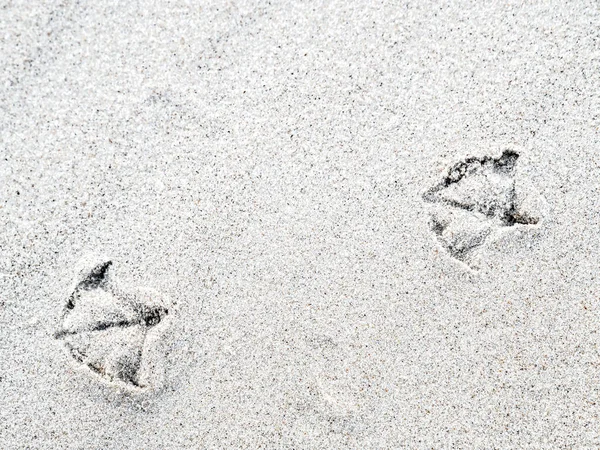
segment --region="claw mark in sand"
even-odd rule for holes
[[[482,246],[493,231],[502,227],[509,227],[517,225],[533,225],[539,222],[539,217],[529,213],[523,208],[515,187],[516,164],[520,154],[513,150],[506,150],[498,157],[470,157],[450,167],[445,176],[441,181],[423,194],[424,201],[437,204],[438,208],[431,216],[430,227],[439,240],[453,257],[470,265],[473,251]]]
[[[130,387],[141,389],[155,387],[160,378],[159,370],[161,365],[156,350],[166,326],[169,312],[164,297],[151,289],[137,289],[122,291],[115,283],[110,276],[111,261],[104,261],[93,265],[91,270],[83,272],[76,281],[74,289],[67,301],[61,326],[54,336],[64,342],[66,348],[73,359],[107,381],[124,384]]]

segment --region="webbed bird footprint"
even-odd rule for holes
[[[93,264],[91,271],[82,273],[75,283],[74,291],[67,301],[61,327],[55,334],[56,338],[62,340],[70,354],[77,363],[86,366],[94,373],[106,380],[125,384],[130,387],[145,388],[155,386],[160,379],[160,375],[157,371],[160,365],[156,360],[155,347],[167,325],[168,309],[165,299],[158,293],[149,289],[134,289],[127,291],[121,290],[110,276],[111,260]]]
[[[450,167],[442,180],[423,194],[424,201],[436,204],[436,208],[431,215],[430,226],[440,242],[453,257],[471,266],[474,265],[473,257],[475,250],[483,246],[488,238],[495,230],[516,225],[533,225],[538,223],[540,219],[539,215],[526,209],[524,198],[517,193],[515,178],[519,153],[509,148],[496,158],[488,156],[480,157],[470,157]]]

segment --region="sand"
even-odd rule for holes
[[[600,9],[595,1],[331,2],[272,1],[173,2],[49,1],[3,1],[0,13],[0,449],[136,449],[267,448],[271,449],[520,448],[600,448],[600,276]]]

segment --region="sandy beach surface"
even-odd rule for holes
[[[600,4],[596,1],[269,1],[76,1],[2,0],[0,8],[0,448],[5,449],[432,449],[600,449]]]

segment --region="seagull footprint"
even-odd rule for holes
[[[156,370],[157,364],[152,361],[152,347],[166,326],[169,311],[163,296],[154,291],[146,289],[121,290],[110,275],[111,260],[94,264],[92,269],[76,281],[74,290],[67,302],[60,329],[55,334],[55,338],[62,340],[69,353],[77,363],[86,367],[94,373],[107,381],[121,383],[131,387],[144,389],[150,387],[157,378]]]
[[[442,180],[423,194],[423,199],[427,202],[436,204],[437,208],[431,214],[430,227],[446,250],[455,258],[474,267],[473,252],[484,245],[490,235],[499,228],[520,225],[533,225],[538,223],[540,218],[525,209],[515,187],[516,168],[519,154],[510,148],[497,157],[486,156],[480,157],[470,157],[450,167]]]

